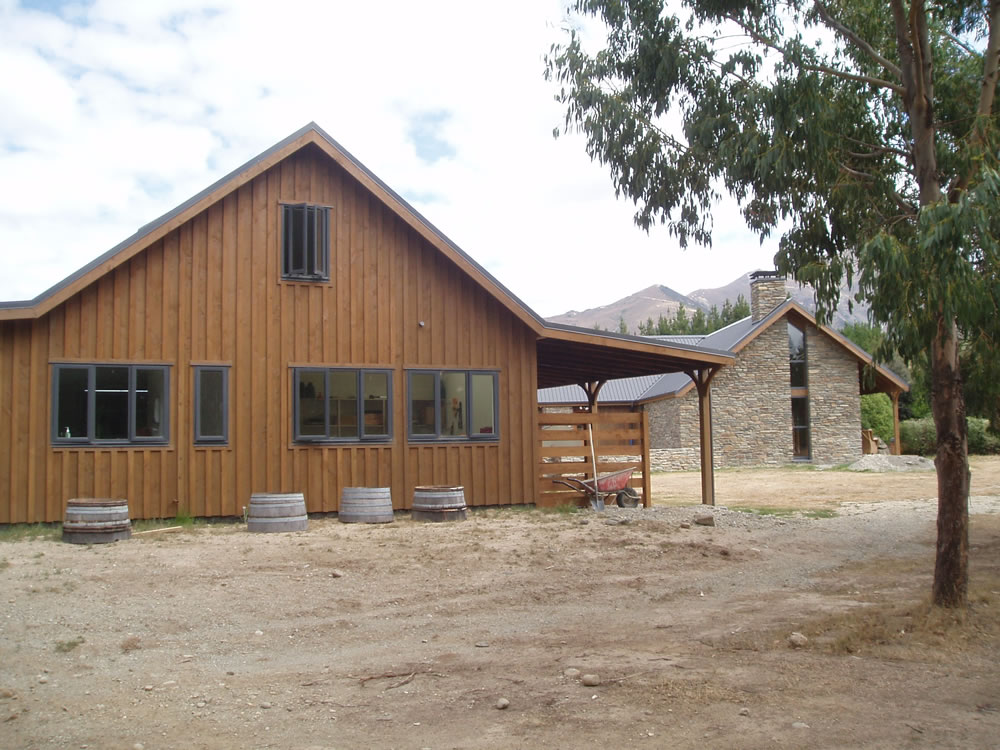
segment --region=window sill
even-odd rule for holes
[[[364,439],[352,438],[342,438],[340,439],[318,439],[314,440],[302,439],[296,439],[289,446],[293,448],[314,447],[360,446],[367,445],[384,446],[394,444],[393,438],[368,438]]]
[[[439,444],[444,445],[467,444],[499,444],[501,438],[497,435],[492,435],[480,437],[438,436],[411,436],[408,436],[408,442],[412,444]]]
[[[170,451],[174,450],[173,446],[169,443],[157,443],[153,442],[145,443],[111,442],[101,442],[99,443],[66,443],[50,444],[51,449],[59,451],[68,450],[88,450],[92,451],[105,450],[138,449],[142,450],[147,449],[154,449]]]
[[[309,285],[324,284],[330,284],[330,278],[316,277],[281,276],[280,283]]]

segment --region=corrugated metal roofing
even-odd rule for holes
[[[647,338],[663,342],[699,346],[706,337],[705,335],[690,335],[656,335],[648,336]]]
[[[608,381],[602,388],[598,395],[598,403],[633,403],[643,399],[647,391],[663,379],[664,375],[649,375]],[[586,394],[579,385],[571,385],[542,389],[538,390],[538,403],[542,405],[547,404],[587,404]],[[687,378],[682,372],[682,377]]]

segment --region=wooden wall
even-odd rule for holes
[[[587,505],[590,499],[582,492],[553,481],[569,477],[578,481],[592,480],[594,473],[588,426],[593,426],[594,452],[598,477],[630,468],[633,472],[629,484],[641,498],[644,507],[652,507],[651,478],[644,469],[649,466],[649,421],[645,410],[633,411],[628,407],[600,406],[596,413],[551,409],[538,415],[537,441],[540,446],[536,495],[538,505],[550,507],[565,504]]]
[[[0,523],[60,520],[66,500],[76,497],[128,497],[132,518],[171,517],[180,508],[196,516],[240,515],[252,492],[305,492],[309,511],[336,511],[343,486],[391,486],[395,507],[409,507],[417,484],[462,483],[472,506],[534,501],[536,360],[534,334],[514,316],[318,149],[308,146],[239,188],[36,321],[0,321]],[[170,365],[170,444],[158,447],[52,447],[50,431],[52,362],[166,363]],[[392,367],[394,436],[392,443],[312,446],[292,442],[291,366]],[[406,368],[491,368],[499,371],[499,443],[411,444],[406,439]],[[333,206],[330,284],[280,281],[280,202],[309,202]],[[193,445],[193,364],[230,365],[230,442],[225,448]]]

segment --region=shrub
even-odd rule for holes
[[[936,452],[936,432],[933,419],[929,417],[914,419],[902,421],[900,427],[902,450],[903,454],[932,455]]]
[[[878,393],[861,396],[861,425],[863,429],[870,429],[885,442],[889,443],[894,435],[893,410],[890,398],[885,393]]]
[[[975,417],[967,418],[969,454],[995,454],[1000,453],[1000,437],[990,432],[988,419]]]
[[[936,434],[933,418],[904,420],[900,425],[902,452],[906,454],[933,455],[936,450]],[[988,420],[970,416],[967,420],[969,454],[975,455],[1000,453],[1000,438],[988,431]]]

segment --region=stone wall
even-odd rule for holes
[[[812,327],[807,328],[807,358],[811,437],[811,454],[813,463],[830,464],[850,463],[862,456],[859,377],[857,360],[841,346]]]
[[[718,465],[728,467],[788,463],[791,459],[791,419],[787,329],[780,320],[758,336],[738,354],[733,365],[724,367],[713,381],[713,439]]]
[[[645,407],[648,415],[650,443],[650,449],[662,449],[675,448],[684,444],[684,438],[681,427],[689,422],[681,418],[681,409],[689,400],[682,398],[667,398],[648,403]],[[694,418],[697,419],[697,411]]]
[[[751,280],[751,298],[750,303],[752,320],[756,322],[763,319],[777,306],[784,303],[788,296],[784,277],[772,278],[764,278]]]
[[[770,326],[741,351],[732,365],[723,368],[712,381],[714,464],[717,468],[784,464],[792,462],[792,430],[787,328],[785,319]],[[812,326],[806,326],[812,457],[813,463],[838,464],[855,460],[861,455],[860,432],[860,405],[857,362],[841,346]],[[697,391],[692,388],[684,397],[648,403],[650,430],[651,464],[653,470],[696,470],[700,467],[698,405]]]
[[[651,469],[655,471],[668,471],[698,469],[700,464],[699,420],[697,390],[693,389],[683,397],[663,399],[645,404],[648,416],[650,439],[650,459]]]

